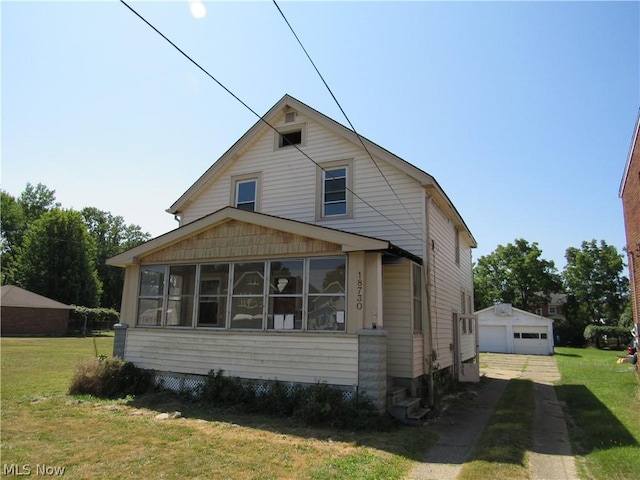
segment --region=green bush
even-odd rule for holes
[[[247,411],[258,412],[275,416],[295,418],[309,425],[317,426],[321,425],[347,429],[361,429],[381,426],[380,418],[369,401],[362,398],[345,399],[342,391],[324,384],[305,386],[298,385],[288,386],[276,381],[262,386],[234,377],[224,376],[222,370],[209,372],[206,381],[198,393],[201,401],[218,406],[237,408]]]
[[[86,334],[94,330],[110,330],[114,324],[119,323],[119,314],[116,310],[109,308],[92,308],[81,306],[74,306],[70,316],[69,327],[69,331],[73,333],[81,333]]]
[[[151,372],[138,368],[133,364],[114,357],[100,357],[83,362],[78,365],[69,389],[69,394],[89,394],[101,398],[120,398],[129,395],[135,395],[143,393],[150,389],[152,385],[152,377]]]
[[[632,336],[629,328],[617,326],[593,325],[588,325],[584,331],[584,338],[589,342],[595,343],[597,347],[600,347],[601,340],[605,337],[615,338],[619,340],[622,339],[626,342],[630,340]]]

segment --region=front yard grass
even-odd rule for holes
[[[627,357],[624,351],[599,350],[594,348],[581,349],[556,347],[556,358],[562,379],[556,389],[558,399],[566,404],[569,433],[577,458],[577,465],[582,478],[616,480],[636,478],[640,469],[640,383],[633,366],[628,363],[617,363],[618,358]]]
[[[206,409],[194,403],[185,402],[173,395],[157,395],[108,401],[86,396],[71,396],[66,393],[78,362],[94,357],[96,353],[110,355],[114,337],[99,337],[94,340],[90,338],[1,338],[2,398],[1,450],[4,475],[11,466],[29,466],[34,475],[37,466],[65,467],[64,477],[74,479],[148,478],[239,479],[295,478],[328,479],[403,478],[437,439],[428,429],[394,426],[387,431],[366,431],[352,432],[302,426],[291,420],[257,415],[246,415],[222,409]],[[156,414],[181,410],[183,418],[156,420]]]

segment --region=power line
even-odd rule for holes
[[[279,133],[276,127],[270,124],[264,117],[255,111],[235,94],[193,59],[166,36],[123,0],[119,1],[166,41],[205,74],[236,100],[275,132]],[[424,242],[423,238],[416,235],[394,221],[364,199],[345,185],[345,190],[361,201],[375,212],[403,231],[421,242]],[[332,178],[336,177],[319,164],[297,146],[284,137],[286,141],[316,166]]]
[[[359,135],[354,126],[336,97],[326,81],[308,52],[281,9],[275,0],[272,1],[300,46],[333,99],[351,128],[360,142],[360,143],[395,196],[399,203],[400,203],[411,220],[420,228],[420,225],[413,217],[383,172],[365,144],[361,136]]]

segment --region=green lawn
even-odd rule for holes
[[[356,479],[403,478],[436,440],[427,428],[398,427],[385,432],[349,432],[305,427],[288,420],[255,415],[245,415],[217,409],[205,410],[197,405],[181,402],[171,395],[107,401],[88,397],[72,397],[66,393],[77,363],[100,354],[111,354],[114,337],[89,338],[1,338],[2,398],[1,448],[3,469],[27,465],[35,476],[39,467],[64,467],[65,478],[79,479],[142,478],[213,478],[254,479],[267,478]],[[570,435],[577,453],[581,478],[614,480],[634,478],[640,469],[640,383],[629,364],[616,362],[624,353],[591,349],[556,348],[556,359],[563,378],[555,389],[570,417]],[[525,405],[534,397],[529,382],[512,381],[481,438],[473,459],[464,467],[461,478],[490,478],[497,470],[506,478],[528,478],[523,459],[528,447],[526,431],[531,428],[531,418],[513,405]],[[500,428],[521,431],[517,444],[503,445]],[[161,421],[154,418],[157,413],[180,410],[186,418]]]
[[[532,448],[532,433],[534,418],[534,384],[528,380],[510,380],[506,389],[484,431],[480,437],[469,460],[464,465],[460,474],[457,478],[461,480],[506,479],[525,479],[529,477],[527,459],[527,452]]]
[[[623,480],[637,477],[640,470],[640,385],[637,374],[629,363],[616,363],[619,358],[625,357],[625,352],[608,350],[565,348],[556,348],[556,358],[562,377],[561,382],[555,388],[559,400],[566,403],[566,410],[570,416],[569,431],[574,449],[578,455],[577,462],[581,477],[590,479]]]
[[[108,401],[87,397],[72,397],[66,393],[77,363],[100,354],[111,354],[114,337],[99,337],[94,341],[90,338],[1,338],[2,393],[1,432],[2,469],[27,465],[35,477],[38,466],[65,468],[64,478],[77,479],[145,478],[164,479],[201,478],[264,479],[268,478],[357,479],[403,478],[436,440],[427,428],[397,427],[388,431],[350,432],[304,427],[290,420],[240,414],[218,409],[205,410],[195,404],[184,403],[172,396],[166,396]],[[185,418],[156,421],[155,414],[180,410]]]
[[[607,350],[567,348],[556,348],[556,359],[562,378],[555,388],[558,399],[565,404],[565,410],[572,444],[580,477],[591,480],[625,480],[637,477],[640,469],[640,383],[633,367],[627,363],[617,363],[618,359],[625,357],[625,352]],[[531,447],[531,433],[533,426],[533,404],[534,392],[532,384],[519,380],[511,380],[493,415],[479,440],[470,460],[464,465],[458,480],[473,480],[519,478],[524,479],[529,478],[526,453]]]

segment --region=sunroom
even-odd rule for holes
[[[383,270],[390,265],[404,277],[421,276],[421,260],[383,240],[229,207],[219,211],[109,259],[108,264],[126,268],[120,323],[127,326],[122,357],[143,368],[186,375],[205,375],[212,370],[223,370],[226,374],[253,380],[310,383],[321,382],[365,392],[384,409],[388,363],[397,364],[396,355],[410,355],[410,352],[387,352],[387,332],[384,322]],[[423,308],[408,287],[406,293],[406,311]],[[402,323],[401,329],[412,329],[416,318],[422,318],[423,311],[416,311]]]

